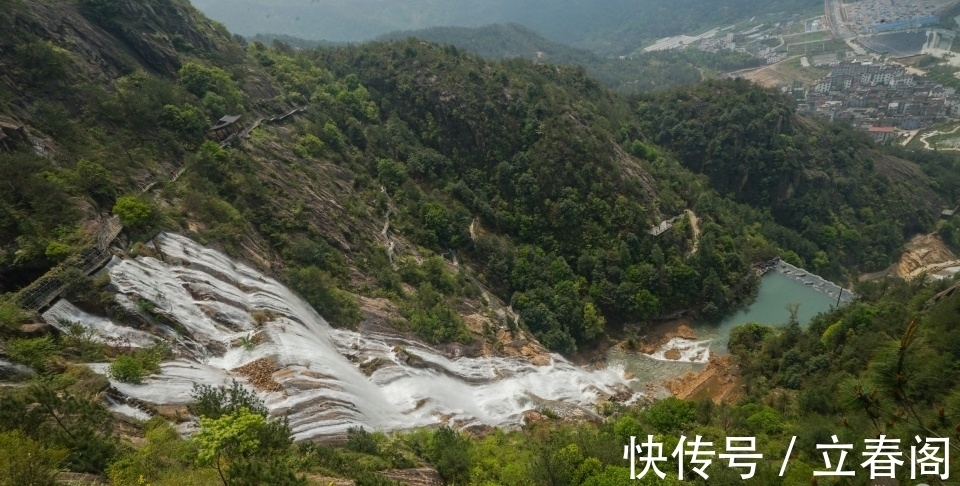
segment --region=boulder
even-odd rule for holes
[[[51,325],[43,323],[33,323],[20,326],[18,333],[19,336],[25,338],[39,338],[48,335],[53,336],[57,336],[61,333],[57,328]]]

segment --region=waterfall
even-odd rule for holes
[[[161,372],[139,385],[111,382],[122,394],[153,404],[187,404],[194,383],[218,386],[235,379],[254,387],[235,369],[258,361],[271,363],[273,388],[256,391],[274,415],[287,415],[297,440],[343,434],[348,427],[360,425],[373,429],[394,430],[447,422],[463,427],[476,424],[503,426],[521,424],[523,413],[547,402],[562,407],[589,409],[598,398],[625,390],[627,382],[621,369],[585,370],[554,354],[547,366],[534,366],[527,359],[489,356],[451,358],[412,339],[333,328],[309,305],[276,280],[177,234],[161,234],[152,242],[163,260],[146,256],[123,260],[109,268],[111,283],[118,289],[117,301],[131,313],[149,309],[153,323],[138,330],[84,312],[62,300],[44,314],[48,322],[76,322],[93,330],[107,342],[121,341],[131,346],[147,346],[159,338],[172,344],[176,357],[161,364]],[[422,359],[422,365],[412,366],[398,356],[398,349]],[[237,346],[237,340],[257,335],[261,342],[251,347]],[[377,360],[378,366],[368,377],[359,366]],[[107,364],[91,364],[94,370],[105,374]],[[262,315],[273,316],[266,323]],[[259,312],[261,324],[253,316]]]

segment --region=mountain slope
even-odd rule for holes
[[[632,395],[583,379],[586,374],[612,384],[626,380],[614,369],[586,372],[547,352],[539,343],[582,359],[609,338],[627,337],[660,316],[685,312],[711,317],[741,306],[758,284],[752,264],[780,255],[840,274],[869,264],[901,235],[926,225],[957,188],[956,158],[881,148],[849,129],[796,117],[778,95],[738,81],[712,82],[666,94],[628,99],[603,87],[582,69],[512,60],[498,62],[418,40],[303,51],[240,42],[178,0],[120,3],[0,0],[0,188],[0,373],[27,383],[0,387],[0,464],[0,483],[52,482],[60,469],[106,476],[113,484],[212,484],[240,479],[255,484],[304,485],[300,472],[344,476],[366,485],[430,463],[447,483],[518,484],[549,479],[618,485],[626,475],[621,446],[644,430],[671,437],[690,429],[714,436],[767,434],[760,450],[775,457],[804,429],[803,454],[784,483],[808,482],[816,443],[831,432],[822,425],[844,413],[838,392],[856,397],[866,377],[882,388],[892,430],[910,437],[924,428],[951,431],[956,408],[949,375],[956,301],[945,293],[915,345],[910,317],[936,285],[866,284],[864,301],[819,318],[806,333],[794,322],[778,334],[750,325],[733,336],[752,402],[737,406],[664,400],[645,408],[620,406]],[[334,422],[361,410],[387,428],[405,421],[450,425],[396,436],[348,428],[345,447],[291,443],[292,427],[302,434],[365,421]],[[17,308],[11,294],[49,270],[62,286],[63,296],[46,314],[54,327],[30,324],[39,316]],[[465,396],[483,398],[493,424],[540,420],[529,432],[495,433],[473,442],[456,432],[466,415]],[[556,425],[566,402],[594,402],[613,422]],[[119,261],[96,277],[66,262],[100,246]],[[224,115],[240,115],[245,134],[220,142],[207,128]],[[850,426],[870,434],[881,428],[874,402]],[[913,402],[930,418],[905,427],[897,410]],[[882,353],[868,369],[870,354],[906,328],[905,338]],[[760,482],[777,485],[777,463],[769,460]],[[102,230],[112,215],[123,221],[120,238]],[[862,231],[861,248],[830,246]],[[741,483],[739,471],[723,470],[724,482]],[[255,389],[224,383],[239,374]],[[103,329],[126,339],[98,341]],[[665,232],[651,231],[669,218],[675,224]],[[99,17],[100,7],[130,14]],[[793,410],[817,411],[806,420]]]
[[[144,4],[102,3],[119,9],[140,8],[135,16],[104,17],[89,4],[81,11],[62,5],[52,12],[25,0],[4,19],[8,26],[41,25],[34,35],[15,27],[4,29],[4,63],[15,67],[3,85],[10,94],[1,111],[26,126],[42,152],[24,144],[7,156],[5,180],[16,181],[17,190],[3,193],[3,291],[15,291],[57,264],[83,252],[97,237],[97,228],[111,210],[122,215],[131,241],[144,240],[160,228],[182,231],[242,257],[290,283],[327,318],[341,326],[358,326],[374,298],[388,298],[401,317],[398,327],[431,342],[473,342],[462,317],[481,304],[473,273],[503,301],[512,301],[524,324],[552,348],[571,352],[602,337],[607,330],[669,312],[708,305],[713,313],[734,307],[755,285],[747,268],[753,249],[741,237],[692,256],[690,234],[682,229],[656,240],[645,231],[665,217],[676,215],[702,192],[668,160],[658,174],[653,153],[631,156],[619,145],[636,135],[628,105],[579,70],[517,62],[498,64],[419,42],[295,53],[254,43],[244,50],[216,25],[194,15],[185,3],[157,1]],[[248,125],[300,105],[308,107],[288,123],[264,124],[239,145],[222,147],[205,139],[205,128],[221,115],[240,113]],[[76,284],[67,295],[95,312],[118,312],[106,290]],[[90,55],[82,39],[98,39],[110,64]],[[60,36],[59,25],[73,22],[84,35],[77,38]],[[459,254],[464,267],[448,267],[438,253]],[[705,224],[703,233],[719,238],[729,233],[722,226]],[[586,221],[583,235],[574,235],[568,228]],[[701,273],[713,290],[703,298]],[[705,223],[725,215],[700,214]],[[181,34],[158,34],[160,25]]]
[[[380,36],[379,40],[394,40],[413,37],[440,44],[449,44],[490,59],[524,58],[532,61],[563,65],[581,66],[593,77],[609,87],[624,93],[633,93],[649,91],[698,82],[707,74],[735,70],[762,64],[762,60],[745,53],[727,51],[716,53],[703,52],[693,48],[681,51],[643,53],[623,58],[599,55],[585,49],[571,47],[548,39],[533,30],[518,24],[495,24],[476,28],[458,27],[437,27],[412,31],[394,32]]]
[[[674,151],[685,167],[708,176],[715,190],[758,208],[768,208],[775,220],[815,243],[820,253],[805,252],[803,260],[819,271],[838,276],[844,266],[858,266],[871,271],[883,268],[896,258],[906,237],[932,229],[941,208],[952,205],[957,185],[956,177],[944,177],[941,164],[956,167],[956,158],[933,160],[930,155],[909,153],[898,148],[876,147],[866,136],[841,123],[826,125],[795,115],[792,100],[739,80],[728,82],[712,81],[643,98],[638,105],[638,114],[650,139]]]
[[[162,228],[185,231],[243,257],[288,282],[335,324],[356,326],[372,297],[386,297],[397,306],[407,329],[432,342],[470,341],[461,313],[479,301],[477,282],[514,308],[525,325],[550,348],[573,352],[627,323],[645,322],[660,315],[696,309],[715,315],[735,308],[756,286],[749,265],[789,250],[814,267],[840,277],[849,269],[875,265],[898,249],[903,235],[927,227],[940,204],[925,177],[912,178],[902,200],[916,211],[890,212],[882,195],[902,190],[862,161],[874,154],[866,141],[844,149],[860,163],[849,167],[832,158],[800,170],[804,149],[776,146],[785,135],[802,140],[825,133],[818,123],[798,121],[766,91],[731,82],[697,87],[710,110],[680,110],[689,95],[646,98],[639,108],[602,87],[582,70],[514,60],[496,62],[417,40],[295,52],[254,42],[244,49],[213,23],[191,19],[188,5],[156,0],[132,20],[104,21],[86,9],[84,14],[105,25],[99,34],[124,63],[97,72],[98,61],[51,28],[42,37],[7,37],[6,62],[17,67],[6,89],[22,91],[37,69],[47,69],[47,85],[23,93],[3,111],[23,121],[54,153],[39,157],[24,146],[7,166],[20,189],[4,198],[4,290],[11,291],[82,249],[94,236],[97,221],[125,195],[160,181],[153,194],[139,196],[151,215],[129,225],[134,241]],[[844,217],[834,236],[806,195],[817,193],[837,201],[851,195],[844,185],[793,186],[800,176],[816,179],[816,170],[880,186],[867,196],[830,209]],[[241,113],[248,123],[306,105],[290,124],[264,124],[235,146],[221,147],[204,139],[204,126],[224,114]],[[779,183],[775,190],[746,191],[724,164],[715,172],[693,163],[729,146],[739,159],[717,159]],[[706,148],[718,127],[729,126],[725,113],[734,113],[742,126],[783,127],[784,132],[721,140]],[[700,251],[694,253],[690,225],[682,219],[676,230],[654,237],[647,230],[689,208],[695,209],[701,222]],[[669,147],[688,168],[708,174],[716,188],[756,207],[756,211],[729,202],[655,147]],[[15,56],[24,38],[48,49],[49,61],[26,61]],[[836,254],[833,240],[852,237],[845,224],[874,243]],[[26,1],[7,21],[19,26],[43,10]],[[917,165],[883,158],[876,168],[918,174]],[[788,168],[753,169],[768,151]],[[870,209],[877,221],[855,223],[845,213]],[[133,36],[165,25],[182,34]],[[147,52],[172,52],[169,63],[150,62]],[[684,140],[686,127],[701,124],[698,139]],[[763,213],[768,205],[785,229]],[[441,252],[462,265],[444,266]],[[849,130],[836,129],[837,137],[854,137]],[[192,31],[206,37],[187,42]],[[180,168],[183,178],[167,181]],[[77,21],[93,33],[97,26]]]

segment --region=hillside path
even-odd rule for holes
[[[693,233],[693,246],[690,254],[696,254],[698,250],[699,246],[700,231],[699,226],[699,222],[697,217],[695,213],[689,209],[684,210],[690,221],[691,226]]]

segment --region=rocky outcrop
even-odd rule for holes
[[[428,467],[420,467],[422,468],[400,469],[393,469],[380,472],[380,474],[390,480],[395,481],[407,486],[439,486],[444,484],[442,479],[437,471]]]
[[[181,67],[181,63],[178,54],[167,37],[160,32],[138,31],[133,28],[125,27],[118,33],[140,57],[148,65],[158,72],[170,77],[175,76]]]
[[[18,331],[18,336],[25,338],[37,338],[49,335],[55,336],[60,334],[60,331],[54,326],[44,323],[33,323],[31,324],[27,324],[21,325]]]
[[[13,18],[13,26],[19,33],[28,33],[36,38],[44,40],[72,54],[76,61],[72,75],[92,80],[98,79],[105,80],[112,79],[132,70],[136,64],[134,60],[135,52],[117,39],[94,25],[76,10],[67,6],[33,0],[24,0],[22,8],[18,9]]]
[[[83,485],[87,484],[100,485],[108,484],[104,477],[90,474],[66,472],[62,472],[58,475],[57,482],[59,484],[72,485]]]
[[[0,359],[0,380],[4,381],[11,380],[15,380],[27,378],[34,376],[35,372],[30,368],[17,363],[12,363],[3,359]]]
[[[439,486],[444,484],[438,472],[432,468],[426,467],[421,468],[401,469],[396,469],[381,471],[378,474],[390,480],[405,486]],[[325,486],[355,486],[355,481],[348,479],[331,477],[314,474],[309,474],[305,476],[313,484],[317,484]]]

